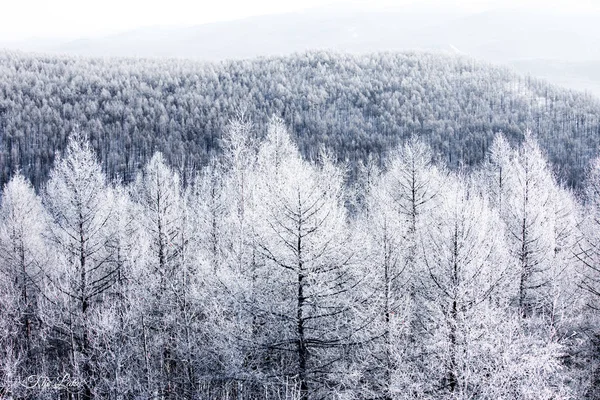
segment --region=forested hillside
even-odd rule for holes
[[[503,131],[511,143],[521,142],[528,127],[536,134],[550,159],[569,183],[578,187],[587,163],[596,154],[600,137],[600,104],[589,96],[565,90],[463,57],[417,53],[386,53],[361,56],[314,52],[282,58],[269,58],[208,64],[186,61],[163,61],[123,59],[109,60],[4,53],[0,54],[0,183],[5,183],[17,167],[38,187],[46,180],[56,153],[65,150],[68,135],[75,127],[87,133],[108,177],[130,181],[155,151],[160,150],[168,161],[181,171],[184,181],[193,168],[207,163],[210,154],[223,151],[222,130],[229,120],[241,112],[256,123],[255,135],[262,138],[266,121],[273,115],[283,118],[293,131],[302,154],[313,158],[323,145],[334,152],[338,160],[349,161],[351,167],[373,155],[377,159],[393,146],[414,134],[434,149],[451,168],[481,162],[495,132]]]
[[[372,162],[360,167],[353,185],[346,186],[344,173],[324,151],[310,161],[302,158],[283,121],[274,119],[263,127],[235,121],[226,128],[220,156],[189,176],[189,183],[156,152],[127,185],[108,180],[84,134],[71,133],[65,153],[57,159],[40,194],[18,173],[4,186],[0,208],[0,397],[9,399],[62,400],[184,399],[291,400],[336,399],[490,399],[598,399],[600,267],[600,158],[593,163],[585,186],[585,205],[557,180],[535,138],[527,133],[522,145],[512,146],[498,133],[480,168],[451,173],[426,144],[414,136],[392,150],[382,170]],[[263,140],[253,140],[255,129],[268,132]]]

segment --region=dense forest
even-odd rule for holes
[[[579,187],[587,165],[597,152],[600,138],[600,103],[590,96],[563,89],[464,57],[423,53],[387,53],[359,56],[321,52],[313,52],[282,58],[265,58],[217,63],[123,59],[92,59],[3,52],[0,56],[0,185],[6,183],[17,167],[39,189],[46,180],[56,155],[66,148],[68,134],[75,128],[87,132],[92,146],[98,153],[107,177],[130,182],[156,150],[160,151],[187,183],[189,172],[208,163],[213,153],[223,151],[223,128],[235,115],[244,114],[255,120],[257,128],[252,132],[259,138],[264,137],[266,123],[273,115],[282,118],[291,129],[302,155],[315,159],[323,146],[333,151],[337,161],[348,162],[354,177],[358,163],[374,157],[382,166],[382,157],[397,144],[416,134],[435,151],[450,168],[476,164],[483,159],[495,133],[502,131],[513,145],[521,143],[528,128],[533,132],[564,180],[573,187]]]
[[[65,152],[56,159],[40,192],[18,171],[3,188],[0,218],[0,398],[19,399],[565,399],[598,398],[600,267],[600,159],[592,162],[580,199],[558,181],[534,135],[526,132],[521,143],[512,146],[504,135],[496,134],[479,168],[449,170],[427,143],[415,136],[394,147],[381,168],[374,158],[358,165],[355,179],[350,184],[335,155],[325,149],[309,158],[304,157],[284,121],[274,117],[264,126],[233,119],[220,140],[221,154],[188,175],[188,184],[162,153],[156,151],[128,183],[110,179],[92,146],[83,132],[70,133]]]
[[[600,379],[600,101],[464,57],[424,53],[387,53],[359,56],[314,51],[289,57],[210,63],[184,61],[79,58],[0,52],[0,399],[174,399],[382,399],[600,399]]]

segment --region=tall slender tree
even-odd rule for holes
[[[90,324],[91,316],[98,307],[102,307],[104,295],[112,289],[118,275],[119,265],[111,262],[112,256],[108,247],[110,221],[112,214],[111,194],[104,175],[93,151],[83,135],[75,133],[70,137],[65,156],[59,157],[45,191],[44,202],[50,218],[48,233],[48,239],[57,259],[53,270],[46,273],[51,279],[54,290],[62,297],[61,308],[62,321],[56,327],[69,345],[70,361],[73,376],[79,377],[83,384],[82,399],[93,399],[97,377],[93,361],[95,354],[94,344],[94,330]]]
[[[46,247],[42,236],[46,232],[45,213],[40,200],[29,183],[18,171],[5,186],[2,194],[0,206],[0,278],[5,296],[3,296],[2,313],[3,327],[12,331],[10,335],[2,338],[1,349],[2,357],[6,362],[3,377],[13,374],[10,378],[13,382],[11,393],[15,396],[24,389],[15,384],[33,374],[43,361],[44,351],[41,340],[40,312],[38,305],[43,285],[42,265],[46,255]]]
[[[518,305],[521,315],[525,317],[548,306],[546,297],[544,293],[550,282],[548,272],[554,252],[553,244],[552,207],[552,195],[555,188],[555,183],[546,160],[534,138],[528,133],[513,162],[514,168],[514,182],[509,190],[505,220],[508,230],[509,247],[512,255],[518,266],[519,274],[517,297]]]
[[[277,375],[290,377],[296,382],[299,398],[303,400],[320,396],[327,396],[326,386],[336,386],[336,378],[332,373],[334,364],[340,360],[344,346],[352,341],[353,333],[350,322],[352,317],[353,291],[357,290],[358,280],[351,267],[352,255],[344,205],[343,178],[341,172],[325,158],[322,166],[314,166],[301,159],[283,127],[279,125],[273,128],[259,152],[260,180],[257,185],[257,207],[255,225],[255,245],[264,261],[257,272],[263,291],[257,293],[255,310],[271,330],[276,329],[279,334],[266,336],[264,345],[279,358]]]
[[[162,154],[156,153],[138,176],[133,187],[134,199],[139,206],[142,242],[145,247],[145,263],[143,267],[146,293],[139,299],[145,303],[140,310],[143,314],[141,328],[142,349],[144,347],[146,388],[148,396],[157,395],[167,398],[175,398],[181,389],[178,377],[183,372],[181,358],[177,348],[177,320],[179,316],[178,300],[177,295],[183,283],[181,279],[186,267],[185,258],[189,238],[185,229],[186,216],[185,201],[179,175],[166,165]]]
[[[467,398],[474,395],[478,389],[471,380],[479,372],[471,369],[475,362],[470,358],[478,354],[474,350],[475,342],[481,339],[477,334],[477,327],[491,311],[488,301],[495,292],[505,287],[503,280],[508,278],[507,255],[500,218],[489,206],[485,200],[454,178],[444,195],[444,199],[434,214],[436,222],[430,223],[425,233],[422,249],[427,272],[418,278],[428,290],[421,292],[427,312],[427,336],[433,340],[432,347],[438,349],[427,363],[429,368],[443,366],[441,384],[443,391],[447,391],[457,398]]]

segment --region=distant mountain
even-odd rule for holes
[[[577,90],[591,92],[600,98],[600,60],[592,61],[565,61],[549,59],[532,59],[530,60],[518,60],[511,63],[514,68],[547,80],[559,85]]]
[[[31,40],[3,46],[31,51],[90,56],[186,58],[211,61],[252,58],[258,56],[280,56],[309,50],[328,49],[358,53],[382,51],[425,50],[464,54],[487,61],[511,66],[519,71],[548,79],[555,83],[579,90],[586,90],[600,97],[600,78],[591,78],[581,71],[589,61],[600,61],[600,15],[556,14],[543,11],[530,12],[526,11],[499,10],[473,14],[463,12],[412,6],[399,11],[369,12],[340,8],[315,9],[303,12],[255,17],[240,20],[185,27],[148,27],[105,37],[64,42],[49,40]],[[557,73],[555,66],[557,62],[569,62],[572,66],[567,74]]]
[[[518,60],[550,59],[555,60],[584,61],[592,59],[600,59],[600,27],[597,22],[599,15],[557,14],[541,11],[535,12],[499,10],[475,14],[437,25],[432,29],[426,27],[422,41],[425,45],[437,43],[449,42],[470,55],[490,61],[503,63]]]
[[[506,69],[479,62],[469,57],[416,52],[371,54],[359,56],[328,52],[309,52],[288,56],[213,63],[184,60],[102,59],[64,56],[38,56],[0,51],[0,187],[18,167],[38,186],[43,185],[56,153],[64,149],[68,135],[75,129],[88,134],[109,176],[128,181],[156,150],[162,151],[171,164],[185,169],[204,164],[221,149],[223,129],[242,109],[256,124],[254,135],[261,136],[266,122],[272,115],[281,116],[294,134],[300,149],[306,157],[314,157],[323,146],[333,151],[339,160],[348,163],[351,171],[360,162],[372,157],[382,161],[391,147],[415,134],[430,144],[450,167],[474,166],[482,160],[495,133],[502,130],[512,142],[520,142],[526,130],[532,130],[563,178],[575,187],[581,184],[583,173],[600,148],[600,102],[591,96],[558,88],[543,81],[522,77]]]
[[[167,27],[155,27],[139,29],[121,34],[98,39],[81,40],[63,44],[52,49],[56,52],[92,56],[122,56],[192,58],[204,60],[216,60],[250,58],[258,56],[285,55],[301,51],[327,49],[356,52],[367,52],[416,48],[422,45],[410,34],[454,18],[455,14],[441,13],[426,13],[416,10],[404,13],[371,12],[367,13],[349,11],[337,12],[314,10],[306,12],[254,17],[241,20],[181,28]]]
[[[17,50],[29,52],[45,52],[50,53],[60,51],[58,49],[66,43],[68,43],[72,40],[61,38],[52,38],[33,37],[15,41],[0,41],[0,49],[13,50]]]
[[[459,13],[426,11],[408,7],[404,12],[371,12],[328,10],[314,10],[298,13],[254,17],[241,20],[188,27],[150,27],[98,39],[80,40],[55,46],[52,51],[82,55],[193,58],[208,60],[235,59],[266,55],[283,55],[305,50],[328,49],[356,52],[367,52],[391,50],[422,49],[426,50],[455,48],[472,56],[495,62],[529,59],[547,59],[577,61],[600,59],[600,27],[597,23],[598,16],[562,15],[549,13],[502,10],[468,15]]]

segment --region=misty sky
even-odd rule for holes
[[[252,1],[244,0],[105,0],[98,1],[77,0],[4,0],[0,17],[0,41],[11,41],[35,37],[40,38],[67,38],[90,37],[130,30],[138,27],[160,25],[190,25],[237,19],[251,16],[289,12],[324,6],[362,8],[391,8],[398,9],[417,2],[413,0],[256,0]],[[600,11],[600,2],[594,0],[420,0],[418,6],[471,11],[475,12],[495,8],[538,8],[545,11],[552,10],[560,12]]]

